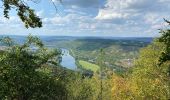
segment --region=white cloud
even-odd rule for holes
[[[3,24],[19,24],[20,22],[18,18],[19,17],[14,16],[10,16],[10,18],[8,19],[3,16],[0,16],[0,23]]]
[[[102,20],[105,19],[103,20],[107,19],[105,20],[110,19],[108,20],[115,19],[123,19],[128,17],[128,14],[126,13],[117,12],[110,10],[105,10],[101,9],[98,14],[95,18],[96,19]]]
[[[163,18],[170,18],[169,16],[170,6],[169,7],[170,0],[63,0],[62,9],[63,9],[61,12],[67,13],[64,16],[60,16],[56,14],[46,14],[50,12],[50,11],[51,10],[38,9],[37,15],[43,18],[43,25],[44,27],[40,29],[28,29],[30,30],[21,29],[20,26],[24,26],[21,22],[18,17],[14,16],[10,19],[8,20],[2,17],[0,17],[0,27],[1,29],[5,26],[5,30],[10,30],[11,28],[15,28],[13,32],[20,32],[27,33],[34,32],[32,33],[51,34],[56,35],[60,34],[69,35],[77,35],[81,34],[90,35],[94,33],[93,35],[97,35],[128,36],[153,36],[156,34],[150,34],[148,33],[153,33],[158,29],[165,25],[161,23],[163,23]],[[105,3],[101,3],[99,4],[100,1],[105,1]],[[3,28],[3,31],[1,30],[0,33],[5,32]]]
[[[163,10],[167,10],[166,8],[168,7],[167,2],[167,0],[107,0],[104,6],[104,8],[101,8],[99,11],[98,15],[95,17],[98,19],[102,19],[106,20],[107,19],[111,19],[122,18],[122,19],[131,17],[131,18],[135,16],[136,14],[145,15],[147,13],[154,12],[159,13],[161,9]],[[169,0],[169,4],[170,2],[170,0]]]

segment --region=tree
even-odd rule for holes
[[[132,85],[133,92],[136,97],[137,98],[146,99],[168,99],[170,98],[169,91],[170,93],[169,81],[170,83],[169,78],[167,74],[169,72],[167,72],[169,64],[170,63],[165,63],[160,66],[162,67],[157,66],[158,61],[161,54],[161,52],[165,46],[163,43],[157,42],[157,39],[156,41],[147,47],[142,50],[141,50],[139,59],[136,62],[135,67],[133,70],[130,81],[131,81],[131,87]]]
[[[12,39],[8,38],[1,39],[1,41],[9,41],[7,42],[8,46],[7,49],[3,51],[1,56],[0,57],[0,99],[2,100],[6,99],[11,100],[24,100],[37,99],[48,100],[55,99],[59,99],[63,98],[63,95],[66,94],[66,90],[64,86],[62,84],[49,74],[46,74],[40,71],[41,67],[55,65],[55,67],[59,65],[59,62],[60,52],[56,50],[55,51],[51,51],[45,48],[43,44],[40,40],[40,39],[36,37],[28,36],[27,40],[26,41],[23,45],[14,44],[10,44],[10,42],[8,42]]]
[[[161,30],[160,34],[161,32],[162,34],[163,35],[159,38],[159,42],[161,42],[165,44],[165,46],[162,52],[161,56],[159,60],[160,63],[158,64],[160,65],[169,60],[170,60],[170,30],[168,29],[166,30]]]
[[[25,0],[1,0],[1,1],[3,4],[3,11],[4,17],[9,19],[10,18],[9,16],[9,12],[11,9],[15,9],[17,12],[17,14],[21,20],[24,24],[26,28],[33,28],[40,27],[38,28],[42,27],[42,21],[40,17],[36,15],[34,9],[30,8],[30,7],[26,2]],[[57,12],[57,8],[53,0],[51,0],[52,3],[56,10]],[[36,3],[41,0],[29,0],[35,3]],[[62,3],[62,0],[59,0],[60,3]]]
[[[167,74],[168,67],[169,63],[165,63],[160,66],[162,67],[158,67],[157,65],[159,58],[159,57],[164,46],[165,45],[161,43],[156,40],[151,44],[145,48],[143,48],[140,52],[139,58],[136,61],[131,73],[130,72],[128,76],[124,77],[126,78],[114,76],[113,79],[113,86],[112,90],[113,98],[116,99],[128,99],[133,100],[140,99],[138,100],[152,99],[156,100],[160,99],[162,100],[166,100],[170,98],[170,93],[169,95],[170,89],[169,82],[170,84],[169,78]]]
[[[161,55],[159,59],[159,61],[158,65],[160,66],[164,63],[168,61],[170,61],[170,29],[167,29],[163,30],[163,29],[159,32],[163,35],[162,36],[158,38],[159,42],[163,43],[165,46],[163,48]],[[168,23],[169,26],[170,24],[170,22],[168,20],[164,19],[166,23]],[[170,65],[169,67],[168,73],[169,72],[168,74],[169,74],[170,77]]]
[[[19,16],[21,20],[25,25],[26,28],[32,27],[30,28],[42,27],[42,22],[40,18],[35,14],[34,10],[29,7],[24,1],[25,0],[1,0],[3,4],[4,9],[3,13],[4,11],[4,17],[9,18],[9,12],[11,9],[15,9],[17,11],[17,15]]]

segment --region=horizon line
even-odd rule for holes
[[[59,37],[103,37],[116,38],[157,38],[160,36],[92,36],[86,35],[88,36],[82,35],[83,36],[77,35],[78,36],[74,35],[39,35],[31,34],[33,36],[38,36],[43,37],[41,36],[54,37],[52,36]],[[29,35],[30,34],[27,35],[24,34],[24,35],[19,34],[21,35],[17,34],[11,35],[4,34],[0,34],[0,36],[21,36],[25,37]]]

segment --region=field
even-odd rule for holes
[[[98,65],[87,62],[88,61],[79,60],[79,63],[83,69],[90,70],[94,72],[97,72],[98,71],[100,67]]]
[[[142,48],[147,46],[152,40],[152,38],[134,38],[136,37],[130,38],[124,38],[100,37],[67,37],[63,36],[55,37],[42,37],[44,36],[40,37],[43,41],[46,47],[53,48],[63,48],[69,50],[71,55],[76,59],[76,62],[83,61],[85,61],[89,63],[97,64],[97,59],[100,55],[100,50],[103,49],[104,53],[105,53],[102,58],[104,59],[105,66],[112,70],[117,71],[125,70],[130,67],[133,66],[134,59],[138,58],[139,50]],[[26,37],[22,37],[12,36],[12,38],[16,40],[21,40],[16,42],[22,42],[26,39],[23,39]]]

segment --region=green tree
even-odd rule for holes
[[[51,75],[44,73],[38,69],[40,69],[45,66],[59,65],[59,61],[57,61],[60,56],[60,52],[58,51],[51,51],[45,48],[39,38],[30,36],[29,35],[26,41],[23,45],[14,44],[10,44],[7,48],[7,49],[3,51],[2,55],[0,57],[0,99],[2,100],[6,99],[11,100],[28,100],[32,99],[41,100],[48,100],[59,99],[64,98],[65,93],[66,95],[66,90],[62,83],[61,83],[53,77]],[[10,40],[9,38],[5,38],[1,41],[6,40]],[[7,42],[8,45],[11,42]]]
[[[159,63],[158,64],[159,66],[168,61],[170,61],[170,29],[164,29],[163,31],[163,29],[159,32],[163,35],[157,39],[159,39],[159,42],[163,43],[164,45],[161,55],[159,59]],[[169,21],[164,19],[166,23],[168,23],[169,26],[170,22]],[[168,71],[169,73],[168,73],[170,77],[170,64],[169,66],[169,70]]]
[[[1,0],[1,1],[3,5],[3,11],[4,17],[9,19],[10,18],[9,14],[10,10],[14,9],[15,11],[16,9],[17,14],[21,20],[24,24],[26,28],[31,28],[29,27],[33,28],[40,27],[38,28],[42,27],[42,21],[40,17],[36,15],[34,9],[33,9],[26,3],[28,2],[24,0]],[[53,0],[50,0],[55,8],[57,12],[57,7],[54,2]],[[41,0],[28,0],[28,1],[32,1],[33,3],[37,3]],[[62,3],[62,0],[59,0],[60,3]]]
[[[133,93],[135,94],[136,98],[147,99],[169,99],[170,97],[170,93],[169,95],[170,90],[169,83],[170,83],[168,75],[168,69],[169,63],[165,63],[160,66],[162,67],[160,67],[157,65],[159,58],[161,54],[161,52],[165,46],[165,45],[159,42],[154,42],[154,43],[150,45],[146,48],[145,48],[140,52],[140,56],[139,58],[136,62],[135,67],[133,70],[133,72],[131,78],[131,84],[133,91],[134,89]]]
[[[169,63],[167,62],[161,65],[161,67],[158,66],[158,61],[164,46],[165,45],[161,43],[156,41],[154,42],[145,48],[143,48],[140,52],[139,58],[136,60],[133,70],[132,68],[132,73],[131,73],[127,76],[123,78],[124,77],[116,77],[118,76],[113,77],[113,90],[112,88],[113,98],[115,99],[122,100],[120,99],[135,100],[147,100],[145,99],[152,100],[166,100],[170,98],[170,88],[169,83],[170,85],[169,77],[167,73]]]
[[[42,22],[40,18],[36,15],[34,10],[29,7],[24,0],[1,0],[2,4],[3,2],[4,12],[3,10],[4,14],[4,17],[9,18],[10,18],[9,16],[9,12],[11,9],[15,9],[17,12],[17,14],[21,20],[25,25],[26,28],[32,27],[30,28],[42,27]]]

